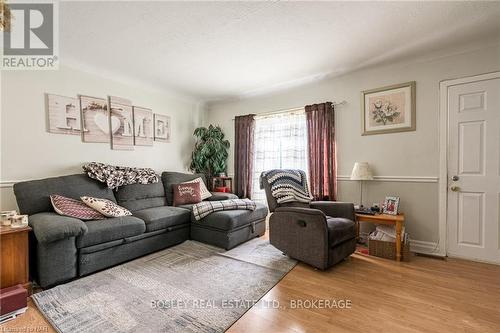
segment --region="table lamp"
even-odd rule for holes
[[[373,180],[373,177],[372,172],[368,163],[369,162],[355,162],[350,178],[351,180],[355,180],[360,181],[360,208],[364,207],[363,206],[363,182],[367,180]]]

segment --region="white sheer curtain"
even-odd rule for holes
[[[259,182],[259,176],[264,171],[272,169],[301,169],[308,173],[307,148],[307,137],[306,118],[305,113],[289,113],[263,117],[261,118],[256,118],[254,157],[252,199],[256,201],[266,203],[266,199],[264,191],[260,189]]]

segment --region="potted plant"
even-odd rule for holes
[[[192,159],[190,169],[195,172],[205,174],[208,183],[211,184],[211,179],[216,176],[222,173],[226,174],[227,166],[228,150],[230,146],[229,141],[224,139],[225,136],[221,128],[218,126],[209,125],[208,127],[200,127],[195,129],[194,134],[197,140],[192,155]]]

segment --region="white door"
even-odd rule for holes
[[[486,80],[477,80],[448,87],[448,161],[448,202],[447,206],[448,246],[448,255],[489,262],[500,263],[500,229],[499,225],[500,213],[499,209],[500,197],[500,74]]]

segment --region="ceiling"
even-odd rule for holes
[[[60,2],[60,50],[62,63],[88,68],[137,81],[202,100],[210,101],[244,96],[277,90],[372,65],[434,51],[438,48],[464,43],[487,37],[500,37],[500,2],[252,2]]]

